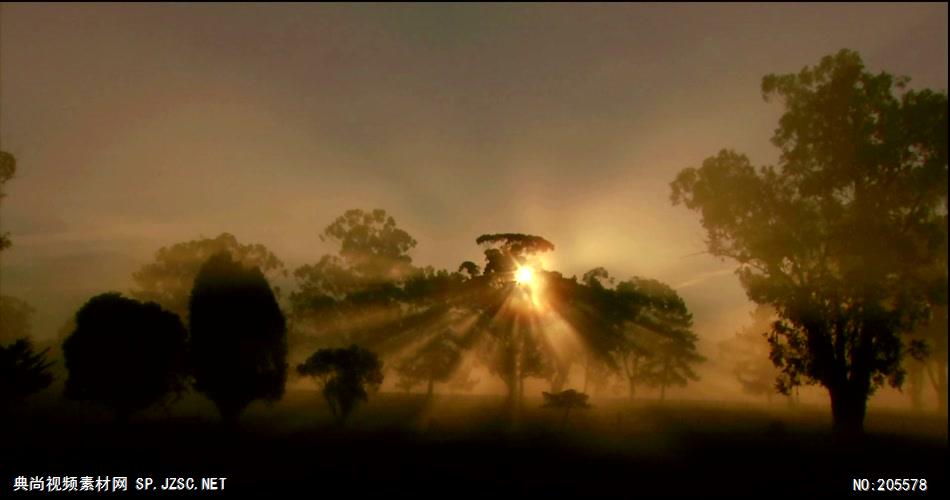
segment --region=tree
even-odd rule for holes
[[[553,356],[542,344],[542,332],[529,330],[526,326],[512,326],[512,323],[501,323],[498,328],[490,329],[490,342],[484,343],[485,349],[482,353],[482,358],[490,372],[502,379],[508,390],[508,401],[511,406],[518,406],[523,401],[525,380],[529,378],[549,379],[554,373]],[[519,318],[515,318],[516,325]]]
[[[683,299],[669,286],[656,280],[636,277],[617,283],[604,268],[596,268],[584,274],[580,283],[565,281],[555,291],[557,309],[568,312],[563,315],[583,337],[588,353],[585,357],[585,392],[588,378],[596,379],[598,385],[605,385],[611,372],[626,378],[630,399],[634,397],[637,385],[644,382],[661,388],[661,397],[665,396],[665,387],[672,384],[681,385],[697,377],[690,366],[705,359],[696,352],[696,337],[692,330],[692,317]],[[582,315],[570,311],[583,311]]]
[[[49,386],[54,379],[50,368],[54,365],[47,360],[49,348],[36,352],[30,339],[32,327],[31,322],[35,309],[26,302],[11,296],[0,295],[0,373],[0,406],[6,407],[14,402],[22,399]]]
[[[654,336],[654,343],[650,348],[652,352],[645,362],[641,376],[650,387],[660,387],[660,401],[664,400],[667,386],[685,386],[690,380],[694,381],[700,379],[692,368],[693,364],[704,361],[705,358],[697,353],[695,343],[697,339],[696,335],[689,331],[690,330],[675,330],[666,335]]]
[[[368,399],[368,391],[376,391],[383,381],[382,363],[374,353],[355,344],[347,348],[331,348],[319,349],[296,368],[301,375],[315,377],[321,382],[323,395],[327,402],[333,416],[343,425],[358,403]]]
[[[499,233],[497,234],[483,234],[476,239],[476,244],[487,246],[485,251],[486,263],[484,270],[485,275],[497,274],[503,279],[511,280],[511,275],[520,265],[524,265],[530,256],[537,254],[554,250],[554,244],[539,236],[517,233]],[[464,262],[460,268],[470,272],[474,269],[469,266],[470,262]]]
[[[447,382],[447,386],[451,392],[455,392],[459,391],[466,392],[471,392],[480,381],[480,379],[475,379],[471,376],[473,369],[473,363],[467,363],[458,367]]]
[[[351,208],[324,229],[320,236],[321,241],[335,243],[338,248],[337,253],[325,255],[316,263],[299,267],[293,272],[299,289],[290,295],[295,341],[302,348],[333,345],[346,345],[356,340],[365,345],[378,340],[373,338],[381,325],[389,327],[403,318],[407,299],[404,289],[409,279],[425,271],[414,268],[408,252],[416,246],[416,241],[405,231],[398,227],[395,220],[382,209],[367,211]]]
[[[67,376],[64,393],[67,398],[98,403],[112,409],[121,422],[132,415],[183,391],[186,373],[185,364],[186,330],[177,316],[154,303],[142,303],[113,292],[97,295],[84,304],[75,315],[76,328],[62,343]]]
[[[416,241],[405,231],[397,227],[395,220],[382,209],[375,209],[370,212],[351,208],[327,227],[321,237],[321,241],[336,241],[340,246],[339,255],[358,280],[364,284],[369,283],[399,281],[407,276],[411,270],[411,259],[406,253],[416,246]]]
[[[764,396],[771,405],[773,395],[778,392],[775,386],[776,380],[780,373],[779,369],[772,363],[769,356],[770,348],[767,338],[775,312],[769,307],[760,305],[751,314],[752,323],[740,330],[731,338],[721,342],[719,346],[722,361],[728,366],[745,393],[755,396]]]
[[[48,361],[46,356],[48,349],[35,353],[31,342],[26,338],[21,338],[8,345],[0,345],[0,400],[0,408],[6,409],[13,403],[22,399],[49,386],[53,382],[53,377],[49,369],[53,364]]]
[[[539,236],[517,233],[500,233],[496,234],[484,234],[476,238],[476,244],[484,246],[485,264],[482,275],[468,279],[469,289],[483,299],[475,303],[480,320],[475,331],[488,333],[488,342],[482,344],[482,357],[486,362],[489,371],[501,378],[508,388],[508,402],[513,409],[520,405],[524,392],[524,380],[531,377],[540,378],[550,378],[555,372],[552,360],[553,356],[538,326],[538,313],[532,305],[535,292],[530,284],[517,285],[515,273],[519,267],[529,265],[532,258],[537,254],[554,250],[554,244]],[[477,267],[465,262],[459,267],[472,276]],[[546,279],[539,276],[538,281]]]
[[[11,154],[4,151],[0,151],[0,201],[5,195],[3,188],[7,181],[14,177],[16,170],[16,158]],[[0,232],[0,252],[11,246],[11,242],[7,233]]]
[[[189,305],[191,339],[190,348],[190,363],[195,380],[195,389],[215,403],[224,421],[229,424],[235,424],[241,412],[254,400],[276,401],[282,397],[287,375],[287,340],[285,319],[273,291],[259,268],[245,266],[225,252],[211,256],[196,275]]]
[[[569,389],[564,391],[555,393],[541,392],[545,401],[543,406],[546,408],[563,409],[564,411],[562,418],[562,427],[566,426],[570,411],[575,408],[582,409],[586,409],[590,407],[588,403],[588,395],[584,393],[580,393],[572,389]]]
[[[835,431],[844,434],[862,432],[868,396],[886,381],[899,387],[903,376],[900,361],[906,349],[900,336],[928,313],[930,292],[947,288],[946,274],[930,273],[941,252],[946,255],[947,227],[947,95],[929,90],[906,90],[907,79],[867,72],[858,53],[845,50],[795,74],[765,76],[761,82],[765,99],[776,97],[786,106],[772,141],[781,151],[779,165],[754,168],[746,156],[727,150],[705,160],[702,167],[684,169],[671,184],[671,201],[701,213],[710,254],[737,261],[739,278],[751,301],[773,306],[779,317],[770,334],[771,358],[782,371],[778,384],[784,394],[800,383],[819,383],[829,390]]]
[[[258,267],[264,274],[274,278],[287,275],[283,263],[269,250],[261,244],[242,244],[230,233],[223,233],[213,239],[205,238],[180,243],[159,249],[155,255],[155,261],[143,266],[132,275],[136,288],[130,294],[139,300],[156,302],[180,316],[187,323],[189,298],[197,273],[201,267],[211,256],[226,251],[237,261],[248,267]],[[279,288],[275,288],[275,293],[279,294]]]
[[[453,338],[452,332],[447,330],[428,341],[420,348],[397,364],[396,371],[400,377],[399,386],[403,388],[408,392],[419,383],[427,383],[427,397],[431,398],[434,391],[434,383],[439,382],[447,382],[452,376],[461,361],[461,353],[459,347]]]
[[[617,344],[616,353],[621,371],[627,382],[629,399],[633,400],[636,395],[636,387],[650,374],[647,370],[646,361],[655,353],[650,349],[659,341],[653,338],[658,334],[632,324],[623,329],[623,340]]]
[[[684,386],[691,380],[699,380],[691,366],[706,359],[697,352],[696,342],[698,338],[692,330],[692,316],[682,298],[670,286],[656,280],[636,278],[618,284],[617,290],[635,309],[634,316],[625,329],[624,341],[621,346],[633,344],[628,350],[643,353],[642,360],[636,370],[635,375],[650,386],[660,388],[660,400],[665,399],[666,388],[670,386]]]

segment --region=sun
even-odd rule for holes
[[[534,279],[534,272],[532,268],[525,266],[517,268],[515,275],[515,280],[518,284],[525,285],[529,285],[533,283]]]

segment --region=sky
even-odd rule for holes
[[[132,273],[163,246],[229,231],[241,241],[265,244],[292,269],[332,251],[317,235],[336,217],[349,208],[385,208],[419,243],[412,253],[415,264],[455,269],[460,261],[481,259],[474,238],[489,232],[522,232],[541,235],[556,244],[547,265],[569,276],[601,265],[621,279],[636,275],[662,280],[677,288],[695,315],[697,332],[707,346],[739,329],[751,309],[729,263],[707,256],[698,215],[669,202],[669,184],[677,173],[728,147],[747,154],[757,164],[776,162],[778,152],[769,142],[782,108],[761,98],[760,81],[765,74],[795,72],[845,47],[859,51],[869,69],[910,76],[912,87],[947,89],[947,4],[397,4],[0,4],[0,147],[18,158],[18,175],[6,185],[0,224],[14,242],[0,262],[0,292],[24,299],[37,309],[33,335],[48,339],[91,296],[108,290],[129,291]]]

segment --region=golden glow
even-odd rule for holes
[[[518,268],[515,274],[515,280],[518,284],[525,285],[531,285],[534,280],[534,271],[529,267],[525,266]]]

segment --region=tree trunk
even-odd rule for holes
[[[941,359],[935,362],[936,368],[936,375],[933,370],[929,370],[929,374],[937,396],[937,411],[945,416],[948,412],[948,391],[947,368],[947,359]]]
[[[868,391],[853,387],[848,383],[841,386],[829,389],[831,400],[833,423],[832,429],[835,434],[841,437],[852,437],[862,434],[868,396]]]
[[[664,383],[663,382],[660,386],[661,390],[660,395],[660,400],[661,402],[665,400],[665,394],[666,384]]]
[[[911,360],[907,365],[907,380],[908,392],[910,397],[911,407],[913,411],[921,411],[923,408],[923,398],[924,374],[925,368],[924,363],[916,360]]]
[[[427,392],[427,399],[431,399],[433,397],[434,389],[434,378],[429,377],[428,381]]]
[[[584,378],[583,388],[582,392],[587,394],[588,388],[590,369],[590,362],[588,359],[585,363]]]
[[[629,399],[634,401],[635,397],[635,381],[634,377],[628,377],[629,387]]]
[[[507,391],[507,404],[513,406],[516,399],[517,393],[517,384],[516,379],[506,379],[504,380]]]

